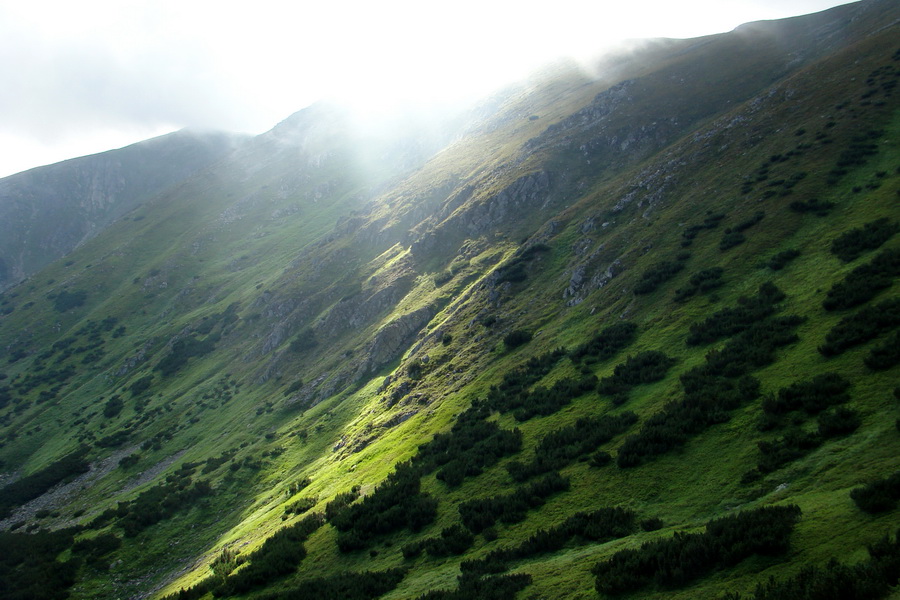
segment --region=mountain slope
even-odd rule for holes
[[[7,288],[67,253],[85,240],[95,235],[111,222],[132,210],[141,203],[233,151],[247,137],[231,134],[181,131],[119,149],[33,169],[0,180],[0,222],[4,223],[0,236],[0,289]]]
[[[659,41],[597,65],[593,75],[571,67],[548,72],[443,125],[419,121],[391,136],[358,127],[345,112],[323,105],[303,111],[223,161],[152,200],[3,298],[2,458],[7,475],[0,496],[10,543],[40,539],[72,598],[179,594],[183,597],[472,597],[619,596],[694,598],[751,593],[772,575],[779,586],[803,568],[822,569],[832,557],[849,566],[811,572],[805,579],[835,590],[829,572],[850,587],[896,585],[896,548],[865,549],[900,526],[896,509],[897,432],[896,279],[898,211],[897,8],[890,2],[866,2],[784,22],[759,23],[701,40]],[[798,597],[797,589],[772,587],[768,597]],[[27,568],[13,563],[6,572],[27,581]]]

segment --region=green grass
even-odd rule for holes
[[[143,414],[156,411],[119,450],[94,447],[90,459],[99,461],[167,431],[173,436],[156,449],[141,449],[137,466],[114,470],[62,505],[54,527],[82,508],[81,523],[157,484],[182,464],[234,452],[233,458],[206,476],[217,491],[203,503],[152,526],[111,555],[111,572],[84,572],[72,598],[173,592],[207,577],[211,560],[226,546],[246,556],[297,515],[282,521],[285,505],[301,497],[318,496],[318,511],[335,495],[358,485],[365,496],[436,433],[449,431],[459,414],[523,361],[560,347],[573,348],[610,324],[626,318],[638,325],[638,339],[618,356],[589,366],[602,379],[630,355],[657,349],[678,360],[661,381],[634,387],[621,408],[591,391],[552,415],[517,423],[510,413],[490,416],[502,427],[522,430],[523,449],[452,489],[428,473],[421,488],[439,500],[437,519],[418,533],[400,532],[376,540],[370,549],[341,555],[333,526],[324,525],[305,544],[308,554],[295,575],[273,582],[265,591],[285,590],[300,579],[401,566],[410,569],[398,588],[383,597],[395,600],[455,587],[460,562],[512,545],[581,511],[620,505],[662,520],[665,527],[603,544],[569,543],[563,550],[516,562],[511,571],[532,574],[533,582],[519,597],[596,598],[590,568],[620,549],[703,526],[708,520],[748,507],[795,503],[804,510],[786,557],[750,559],[674,591],[645,590],[645,598],[719,597],[729,591],[752,592],[757,582],[837,558],[852,562],[865,559],[865,546],[899,524],[896,512],[871,517],[855,508],[849,490],[898,468],[896,368],[873,374],[862,362],[872,342],[826,360],[816,349],[846,312],[827,313],[820,305],[828,288],[872,254],[845,265],[828,252],[832,238],[880,217],[898,218],[900,115],[893,106],[860,105],[856,99],[869,71],[891,61],[882,37],[875,36],[788,75],[769,88],[771,48],[742,65],[753,76],[737,85],[741,69],[700,51],[668,54],[663,61],[629,66],[644,91],[621,123],[647,109],[690,103],[690,93],[668,98],[667,77],[715,70],[723,84],[651,153],[615,156],[609,164],[586,163],[576,144],[592,141],[589,130],[572,129],[572,143],[546,129],[587,106],[613,82],[571,72],[509,93],[490,122],[411,173],[377,172],[381,191],[337,140],[325,144],[336,158],[308,171],[309,180],[293,189],[297,156],[278,155],[253,173],[238,162],[190,181],[139,209],[72,254],[73,265],[55,264],[3,296],[17,307],[0,321],[2,346],[27,348],[32,354],[0,369],[11,377],[33,371],[37,353],[92,321],[115,315],[128,334],[105,338],[103,359],[82,367],[80,353],[59,364],[79,365],[54,402],[34,405],[19,414],[0,408],[3,471],[28,474],[77,447],[79,438],[103,437],[141,418],[128,386],[152,373]],[[572,485],[515,525],[497,524],[495,541],[480,536],[463,557],[403,559],[400,548],[459,522],[459,503],[516,489],[505,467],[512,460],[529,460],[542,437],[583,417],[634,411],[641,422],[598,449],[612,453],[651,416],[683,395],[679,375],[703,363],[709,348],[685,344],[689,326],[755,292],[767,280],[788,294],[779,314],[805,316],[797,342],[776,351],[777,361],[754,372],[764,394],[830,370],[852,381],[850,406],[859,412],[863,425],[748,485],[740,480],[758,461],[757,442],[781,435],[757,430],[761,401],[750,402],[672,451],[630,470],[575,461],[560,470]],[[175,340],[235,304],[238,319],[219,333],[216,350],[167,377],[154,368]],[[546,169],[555,183],[545,206],[524,203],[489,228],[460,226],[524,175]],[[356,379],[370,343],[387,324],[427,305],[436,314],[423,329],[411,333],[385,364]],[[858,130],[884,128],[878,153],[831,186],[823,180],[843,147]],[[632,293],[642,272],[682,251],[691,252],[684,269],[647,296]],[[768,160],[770,181],[807,171],[789,195],[762,199],[766,181],[745,195],[740,188]],[[550,247],[527,263],[524,281],[497,285],[491,273],[533,242]],[[672,298],[694,272],[721,266],[724,286],[677,304]],[[763,210],[766,218],[744,232],[748,241],[723,253],[718,246],[724,231]],[[88,291],[87,305],[60,315],[44,296],[63,289]],[[837,204],[825,218],[789,210],[789,202],[816,197]],[[681,232],[714,213],[727,213],[717,228],[700,232],[687,249]],[[314,331],[319,345],[303,354],[288,350],[291,340],[307,328]],[[780,272],[759,265],[788,247],[802,253]],[[822,133],[833,139],[778,163],[769,161]],[[514,328],[533,331],[533,341],[508,351],[501,340]],[[539,384],[547,386],[578,372],[565,357]],[[105,419],[102,406],[115,393],[126,402],[120,415]],[[223,379],[236,382],[230,400],[208,399]],[[740,62],[744,42],[727,41],[718,48]],[[429,252],[414,243],[428,233],[441,243]],[[564,295],[577,269],[584,274],[575,295]],[[420,379],[407,376],[413,360],[425,365]],[[311,485],[291,496],[289,487],[308,476]],[[389,398],[404,385],[410,389],[393,405]],[[287,396],[283,392],[300,378],[305,384]],[[854,103],[842,113],[833,107],[848,98]],[[437,285],[434,275],[446,271],[453,277]],[[896,283],[877,300],[898,296]],[[877,178],[881,187],[853,192]],[[313,202],[318,185],[331,191]],[[124,373],[126,358],[142,356]]]

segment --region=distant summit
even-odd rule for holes
[[[526,600],[896,598],[900,559],[900,204],[900,2],[872,0],[794,19],[762,22],[698,40],[649,40],[590,69],[556,68],[457,113],[401,114],[374,124],[324,102],[304,109],[254,139],[180,134],[3,179],[3,241],[10,280],[50,262],[0,299],[0,598],[102,599]]]
[[[217,132],[197,132],[183,130],[121,148],[32,169],[0,179],[0,291],[22,280],[73,249],[143,202],[231,152],[249,137]]]

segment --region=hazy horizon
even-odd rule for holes
[[[367,111],[398,103],[450,102],[475,99],[523,77],[541,65],[560,57],[586,57],[625,39],[661,37],[687,38],[728,31],[746,22],[806,14],[847,3],[841,0],[805,0],[786,3],[767,0],[664,2],[592,3],[570,0],[555,3],[461,2],[450,8],[397,0],[377,5],[355,1],[335,7],[305,3],[286,9],[268,0],[255,4],[253,13],[202,2],[139,2],[123,5],[107,0],[95,0],[71,6],[42,1],[25,4],[0,1],[0,72],[7,84],[0,100],[0,177],[73,158],[114,149],[187,127],[258,134],[319,99],[330,98]]]

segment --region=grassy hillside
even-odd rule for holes
[[[102,231],[109,224],[169,187],[226,156],[248,139],[245,135],[184,130],[121,148],[34,169],[0,179],[0,288],[7,289],[73,250],[78,245]]]
[[[0,514],[5,546],[30,548],[3,560],[2,595],[13,597],[596,598],[765,598],[890,596],[898,570],[899,295],[894,284],[900,261],[900,116],[895,88],[900,72],[895,6],[871,1],[784,22],[761,23],[702,40],[662,41],[598,65],[595,74],[564,68],[513,88],[465,116],[426,128],[415,122],[392,138],[359,129],[339,110],[320,105],[303,111],[221,163],[139,207],[60,263],[53,264],[1,297]]]

